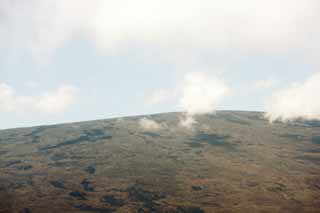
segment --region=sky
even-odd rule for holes
[[[320,4],[319,0],[271,0],[267,1],[253,0],[201,0],[111,0],[107,1],[99,0],[31,0],[27,2],[18,0],[2,0],[0,7],[0,129],[88,120],[176,111],[183,111],[191,116],[204,113],[213,113],[217,110],[242,110],[266,112],[266,116],[270,121],[279,120],[286,121],[299,118],[312,119],[320,119],[320,99],[316,91],[320,91],[320,72],[319,68],[320,42]],[[147,120],[143,124],[157,125]],[[193,119],[185,119],[190,123]]]

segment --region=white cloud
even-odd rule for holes
[[[17,95],[14,90],[10,85],[4,83],[0,83],[0,111],[7,112],[30,112],[53,113],[57,113],[65,111],[69,106],[75,102],[76,95],[76,91],[75,87],[68,85],[63,85],[59,87],[56,91],[48,92],[38,96],[25,96]]]
[[[207,74],[208,73],[197,71],[199,72],[189,72],[184,75],[177,84],[175,88],[167,89],[160,89],[153,92],[146,100],[146,104],[158,104],[170,101],[175,99],[180,109],[191,115],[196,114],[201,114],[214,112],[224,97],[229,95],[231,93],[231,89],[223,80],[218,78],[215,76]]]
[[[193,125],[197,124],[197,121],[195,120],[194,116],[189,114],[185,114],[184,116],[180,118],[179,124],[180,126],[188,129],[192,129]]]
[[[87,25],[87,22],[92,14],[96,9],[97,5],[84,1],[70,0],[66,1],[62,0],[31,0],[27,2],[22,2],[18,0],[5,0],[1,2],[0,8],[1,18],[0,32],[4,32],[0,34],[0,46],[6,46],[10,49],[17,48],[23,55],[25,50],[26,51],[32,54],[35,60],[42,62],[41,60],[47,60],[56,49],[64,45],[68,40],[82,32]]]
[[[181,96],[179,99],[179,104],[181,108],[189,114],[199,114],[210,113],[216,110],[217,107],[221,100],[230,93],[230,88],[221,80],[213,76],[210,76],[204,73],[200,72],[192,72],[186,74],[181,88]]]
[[[16,98],[15,98],[13,89],[8,85],[4,83],[1,83],[0,86],[0,110],[5,111],[13,111],[13,110],[15,106]]]
[[[180,125],[188,128],[197,122],[196,121],[193,115],[200,114],[211,113],[215,111],[223,99],[227,96],[231,94],[231,88],[221,79],[215,76],[207,74],[208,73],[197,71],[199,72],[189,72],[184,75],[182,79],[178,82],[176,87],[171,89],[160,89],[154,92],[151,100],[153,104],[157,104],[170,101],[174,99],[176,100],[179,109],[180,109],[187,114],[180,119]],[[150,99],[148,100],[147,104],[150,103]]]
[[[170,54],[172,49],[180,49],[192,53],[194,49],[221,48],[235,48],[248,50],[269,51],[290,50],[291,48],[318,49],[319,45],[320,4],[319,0],[271,0],[267,1],[247,0],[227,0],[223,1],[213,0],[204,0],[200,1],[192,0],[139,0],[135,1],[125,0],[93,0],[89,1],[83,0],[31,0],[27,2],[22,2],[18,0],[2,0],[0,10],[2,20],[0,28],[0,39],[2,45],[9,44],[19,48],[23,46],[31,50],[36,57],[49,54],[73,37],[81,35],[95,42],[99,48],[109,51],[117,51],[131,45],[142,44],[166,50],[166,54]]]
[[[287,88],[281,90],[274,93],[272,97],[271,97],[267,106],[267,111],[266,116],[271,122],[276,120],[280,120],[285,121],[292,120],[300,118],[309,119],[320,119],[320,101],[318,93],[320,90],[320,71],[310,77],[303,83],[295,83]]]
[[[158,130],[163,128],[163,124],[161,124],[151,119],[147,118],[144,117],[139,120],[139,123],[140,127],[141,127],[146,130]]]
[[[215,111],[222,100],[231,93],[231,90],[227,84],[220,79],[214,76],[211,76],[203,72],[190,72],[185,75],[180,88],[181,93],[179,99],[179,106],[187,113],[180,120],[180,126],[187,128],[192,128],[193,125],[197,123],[194,115],[199,114],[211,113]]]
[[[46,93],[38,98],[37,102],[35,104],[36,109],[45,112],[53,113],[65,111],[70,105],[74,103],[75,99],[75,95],[76,91],[75,87],[68,85],[64,85],[59,87],[56,91]]]

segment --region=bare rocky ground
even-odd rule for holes
[[[269,124],[263,117],[262,113],[221,111],[213,115],[203,115],[195,118],[199,121],[191,130],[179,126],[180,113],[167,113],[147,116],[162,124],[163,128],[156,131],[145,130],[138,125],[141,116],[67,124],[5,130],[0,131],[0,212],[21,212],[28,213],[57,212],[157,212],[180,213],[231,212],[320,212],[320,121],[301,121]]]

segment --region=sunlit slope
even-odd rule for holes
[[[156,130],[144,129],[140,124],[141,116],[58,125],[6,130],[0,131],[0,212],[70,212],[74,211],[95,212],[251,212],[317,212],[320,208],[320,122],[308,121],[269,124],[263,117],[262,113],[221,111],[215,114],[196,116],[197,123],[190,129],[180,126],[181,113],[167,113],[148,116],[148,118],[162,125]]]

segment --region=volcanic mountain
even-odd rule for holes
[[[167,113],[143,116],[137,116],[75,123],[4,130],[0,130],[0,212],[22,212],[26,213],[59,212],[154,212],[181,213],[226,212],[320,212],[320,122],[299,120],[285,123],[279,122],[269,123],[260,112],[219,111],[214,114],[195,115],[196,122],[189,128],[179,125],[184,113]],[[157,128],[148,128],[140,124],[142,119],[149,119],[158,124]]]

